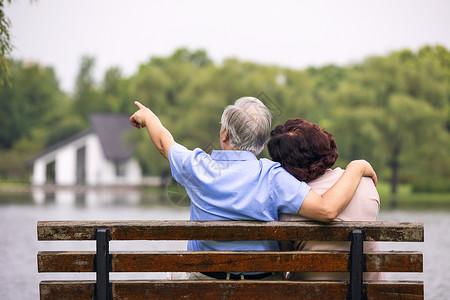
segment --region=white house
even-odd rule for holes
[[[133,149],[124,142],[124,133],[133,129],[129,122],[129,117],[125,115],[101,114],[94,114],[90,116],[91,129],[73,136],[50,147],[31,160],[32,168],[31,184],[36,185],[53,184],[62,186],[85,185],[90,186],[125,185],[139,185],[142,181],[142,175],[140,167],[137,161],[133,156]]]

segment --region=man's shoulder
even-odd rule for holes
[[[289,174],[281,165],[279,162],[276,162],[266,158],[260,158],[259,161],[261,168],[265,173],[278,174]]]
[[[168,160],[171,165],[176,163],[180,163],[184,164],[185,162],[190,161],[193,159],[198,160],[202,158],[199,158],[203,156],[205,157],[209,157],[209,155],[201,149],[199,148],[195,148],[194,150],[190,150],[181,144],[175,143],[169,150]]]
[[[176,143],[175,143],[170,147],[169,151],[169,155],[171,152],[194,153],[203,153],[207,154],[205,151],[199,148],[196,148],[192,150],[190,150],[186,147],[180,144]]]
[[[174,143],[169,149],[169,153],[175,151],[189,151],[186,147],[180,144],[176,143]]]
[[[276,162],[266,158],[263,158],[259,159],[260,163],[265,166],[272,168],[282,168],[280,163],[278,162]]]
[[[279,180],[283,181],[289,179],[293,179],[294,181],[298,181],[298,180],[282,167],[280,163],[264,158],[259,159],[259,160],[262,172],[266,174],[269,174],[269,178],[272,179],[276,178]]]

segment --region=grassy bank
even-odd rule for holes
[[[400,185],[396,194],[395,197],[391,194],[390,185],[386,183],[380,182],[377,187],[377,189],[380,195],[381,203],[381,209],[391,209],[395,207],[402,209],[427,209],[431,210],[442,209],[450,210],[450,193],[413,193],[410,185]]]

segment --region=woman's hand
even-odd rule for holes
[[[351,162],[346,166],[348,167],[351,165],[357,165],[362,170],[363,174],[362,176],[367,177],[371,177],[373,181],[375,186],[377,186],[377,176],[373,168],[370,164],[370,163],[364,160],[355,160]]]

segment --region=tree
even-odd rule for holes
[[[4,82],[9,82],[9,65],[8,67],[9,62],[8,60],[13,48],[11,41],[9,30],[11,24],[9,18],[6,17],[4,10],[4,1],[0,1],[0,87],[6,83]],[[7,0],[6,3],[11,3],[11,0]]]
[[[105,73],[100,92],[103,99],[104,107],[104,111],[119,113],[127,112],[127,107],[129,104],[129,80],[124,77],[120,68],[118,67],[110,67]]]
[[[210,92],[212,87],[208,83],[214,71],[215,67],[203,51],[192,52],[183,48],[175,51],[173,55],[167,58],[161,57],[154,57],[147,63],[141,65],[137,74],[130,78],[130,98],[137,99],[157,113],[161,120],[172,133],[179,142],[189,147],[203,145],[211,141],[212,127],[212,112],[218,100],[204,95],[205,90]],[[166,172],[168,167],[161,159],[157,159],[160,155],[151,144],[142,141],[142,135],[136,133],[135,140],[138,145],[137,152],[140,161],[145,173],[156,174]],[[214,121],[219,126],[217,117]]]
[[[53,109],[61,95],[55,75],[52,68],[45,68],[35,64],[25,64],[21,62],[13,62],[11,65],[11,85],[7,86],[3,86],[0,90],[0,148],[10,149],[16,141],[25,136],[28,136],[34,127],[48,124],[47,116]]]
[[[14,61],[10,63],[10,85],[5,85],[0,88],[0,177],[19,180],[25,178],[26,172],[26,160],[37,154],[43,148],[51,128],[58,127],[59,118],[55,118],[60,104],[66,99],[59,88],[52,68],[43,67],[37,64]]]
[[[74,101],[75,99],[75,111],[87,122],[90,112],[102,111],[104,108],[103,104],[101,100],[100,93],[96,85],[93,74],[94,69],[95,65],[95,57],[83,56],[81,62],[80,69],[76,79]]]
[[[4,4],[5,2],[9,4],[13,1],[7,0],[6,1],[0,0],[0,87],[6,83],[10,84],[10,71],[9,60],[11,59],[10,55],[13,49],[13,45],[11,41],[11,37],[9,31],[11,24],[10,20],[6,15],[4,11]],[[31,3],[35,0],[30,0]]]
[[[433,142],[434,138],[442,128],[442,115],[428,104],[422,101],[403,94],[397,94],[390,97],[386,107],[373,112],[376,127],[380,130],[381,142],[379,149],[387,151],[388,157],[387,162],[391,169],[391,193],[396,195],[399,176],[399,171],[401,166],[412,162],[410,155],[405,155],[405,152],[421,147],[417,145],[429,144]]]
[[[434,170],[440,169],[436,160],[428,160],[426,164],[420,163],[424,157],[440,157],[439,164],[450,166],[449,158],[441,156],[442,152],[441,146],[434,143],[438,136],[443,145],[448,145],[449,137],[445,124],[450,88],[442,63],[434,50],[419,50],[419,55],[407,50],[395,52],[387,57],[376,57],[370,58],[360,65],[355,66],[349,71],[346,79],[339,85],[335,97],[337,107],[333,125],[342,157],[348,160],[361,157],[366,158],[378,165],[382,171],[380,177],[390,176],[391,192],[395,196],[399,180],[412,182],[423,179],[424,175],[435,178],[444,175],[443,171],[438,175]]]
[[[442,46],[420,48],[417,52],[407,50],[397,51],[383,57],[371,57],[358,64],[346,67],[328,66],[298,70],[228,59],[216,66],[203,50],[191,51],[182,47],[167,57],[154,57],[140,66],[138,72],[127,78],[118,67],[109,68],[98,85],[94,79],[95,57],[82,57],[73,100],[61,93],[52,69],[33,64],[11,62],[11,85],[0,88],[0,175],[16,176],[24,173],[23,161],[46,147],[88,127],[87,116],[93,112],[117,112],[131,114],[135,109],[131,100],[137,99],[153,110],[178,141],[189,148],[200,147],[207,151],[220,148],[218,140],[219,120],[225,106],[231,104],[240,96],[257,96],[272,110],[274,126],[290,118],[301,117],[320,124],[336,136],[340,157],[337,165],[345,165],[349,160],[363,158],[369,160],[376,169],[380,180],[392,182],[392,193],[396,192],[398,183],[407,181],[422,191],[446,186],[450,175],[450,158],[447,153],[450,146],[450,53]],[[163,174],[169,170],[167,165],[142,131],[135,131],[128,140],[137,146],[137,153],[145,174]],[[268,156],[266,151],[260,156]]]

